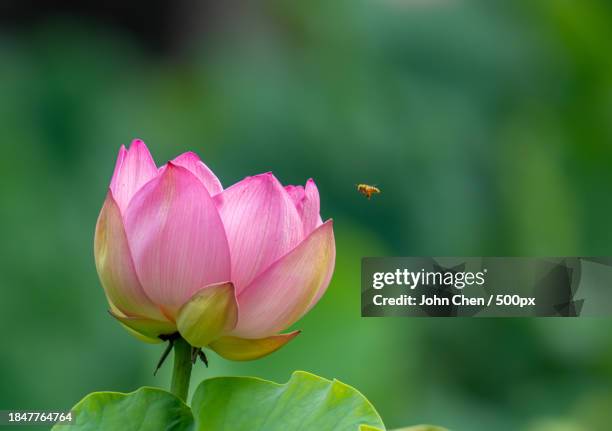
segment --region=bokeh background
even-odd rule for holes
[[[364,256],[404,255],[497,256],[612,255],[612,108],[612,5],[606,0],[471,1],[447,0],[256,1],[128,2],[51,2],[5,1],[0,8],[0,237],[0,409],[67,409],[87,393],[98,390],[130,391],[142,385],[168,387],[170,364],[154,378],[151,373],[164,346],[139,343],[110,318],[93,262],[93,231],[120,145],[136,137],[144,139],[160,164],[181,152],[195,149],[227,186],[247,175],[271,170],[285,183],[303,183],[312,176],[320,187],[323,218],[334,217],[338,254],[336,272],[328,293],[314,310],[295,326],[305,331],[285,349],[254,363],[232,363],[210,353],[211,368],[197,367],[194,380],[216,375],[255,375],[284,383],[295,368],[342,380],[360,389],[376,406],[389,428],[424,422],[440,424],[458,431],[610,431],[612,420],[612,321],[608,319],[456,319],[360,318],[360,259]],[[356,182],[376,183],[384,192],[368,202],[353,189]]]

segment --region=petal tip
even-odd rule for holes
[[[182,153],[173,159],[172,162],[176,164],[181,164],[178,162],[186,161],[201,162],[201,159],[198,154],[193,151],[187,151]]]
[[[256,179],[260,179],[269,180],[275,178],[273,173],[270,171],[262,173],[247,177],[248,178]]]
[[[155,164],[152,156],[149,149],[145,142],[142,139],[136,138],[132,140],[130,145],[128,149],[128,153],[134,153],[138,154],[142,157],[143,156],[149,159]]]
[[[136,138],[131,141],[131,143],[130,148],[134,147],[143,146],[147,147],[146,146],[145,142],[141,139],[140,138]]]
[[[267,172],[245,177],[242,181],[240,181],[232,186],[233,187],[239,184],[243,183],[251,183],[260,184],[264,185],[270,189],[282,189],[283,194],[287,192],[280,181],[274,175],[271,171]]]
[[[188,151],[182,154],[184,155],[182,156],[191,158],[196,159],[199,161],[201,160],[197,153],[196,153],[193,151]]]
[[[182,166],[172,161],[168,161],[165,166],[167,167],[161,173],[162,176],[164,176],[172,174],[179,172],[187,172],[191,175],[192,175],[190,171]]]

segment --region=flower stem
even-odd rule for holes
[[[171,386],[171,392],[185,402],[187,399],[192,368],[191,354],[192,348],[181,336],[174,341],[174,362]]]

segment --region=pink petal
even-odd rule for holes
[[[297,210],[301,214],[302,212],[304,196],[305,196],[304,191],[304,187],[301,186],[287,185],[285,189],[291,198],[295,205]]]
[[[261,272],[271,264],[296,246],[302,239],[302,222],[292,200],[279,182],[271,173],[246,178],[214,197],[224,224],[229,243],[232,261],[232,280],[238,294]]]
[[[157,168],[153,159],[148,149],[142,140],[137,139],[132,141],[131,147],[127,151],[123,145],[120,149],[110,187],[114,198],[123,214],[131,199],[138,190],[146,183],[157,175]]]
[[[121,145],[119,150],[111,180],[110,188],[112,192],[116,187],[116,183],[120,174],[126,156],[128,152],[125,145]]]
[[[188,170],[169,162],[159,177],[146,184],[133,198],[127,210],[125,218],[127,235],[138,275],[145,291],[170,317],[175,318],[180,307],[198,290],[206,285],[229,280],[230,276],[230,257],[225,231],[213,200],[201,181]]]
[[[321,295],[329,283],[335,262],[335,246],[332,221],[330,220],[318,228],[297,247],[272,265],[252,282],[238,297],[240,310],[238,324],[231,335],[246,338],[256,338],[265,337],[283,330],[299,319],[309,308],[316,297]]]
[[[306,184],[304,194],[302,215],[304,235],[307,235],[317,227],[321,225],[322,221],[320,215],[320,199],[318,189],[312,179],[309,179]]]
[[[294,203],[303,223],[303,234],[306,236],[322,223],[320,215],[320,202],[318,190],[313,180],[309,179],[307,182],[305,187],[290,185],[284,187]]]
[[[186,152],[175,158],[172,162],[176,165],[184,167],[191,171],[197,178],[199,178],[207,189],[210,195],[213,196],[223,191],[223,187],[218,179],[214,174],[200,159],[194,152]]]
[[[138,279],[130,252],[119,208],[110,191],[107,196],[97,222],[94,244],[94,250],[96,266],[100,279],[110,303],[128,317],[138,317],[165,320],[162,314],[145,293]]]

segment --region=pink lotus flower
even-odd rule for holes
[[[98,219],[95,237],[95,254],[96,266],[113,315],[136,336],[150,342],[161,341],[159,337],[177,332],[193,346],[208,347],[224,357],[235,360],[251,360],[268,354],[281,347],[297,335],[299,331],[283,334],[278,333],[294,323],[318,302],[330,282],[335,262],[335,246],[332,219],[323,223],[319,214],[319,194],[314,182],[309,179],[305,186],[284,186],[270,173],[248,177],[224,190],[216,176],[193,152],[184,153],[158,169],[143,141],[134,140],[129,150],[121,147],[107,196]]]

